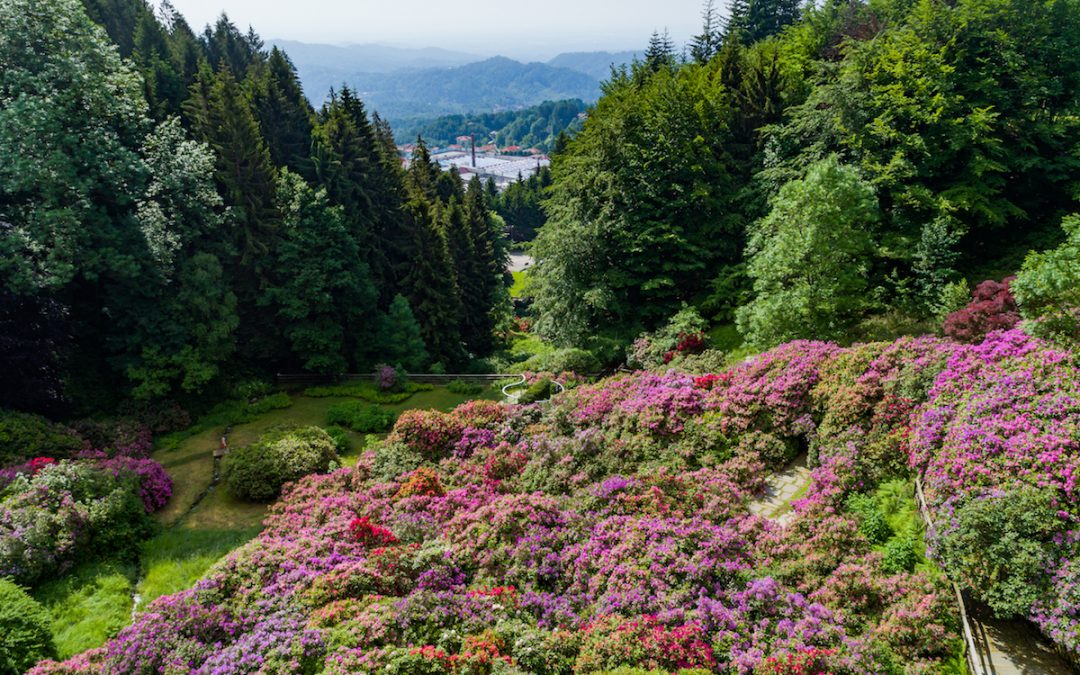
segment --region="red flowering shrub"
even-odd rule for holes
[[[398,540],[391,531],[381,526],[371,523],[367,516],[354,518],[350,524],[350,532],[356,541],[369,548],[374,547],[387,546],[398,542]]]
[[[389,440],[402,442],[428,460],[436,461],[450,454],[461,436],[466,425],[456,416],[436,411],[408,410],[401,414],[394,426]]]
[[[592,672],[629,665],[647,669],[661,669],[667,671],[695,668],[712,669],[717,665],[707,637],[699,623],[689,623],[673,627],[663,626],[656,616],[645,615],[629,620],[619,617],[602,619],[585,628],[583,645],[575,666],[575,672]]]
[[[816,648],[812,648],[794,654],[790,653],[782,656],[773,656],[768,658],[757,671],[758,675],[828,675],[833,672],[828,664],[829,657],[833,654],[832,650]]]
[[[694,333],[679,333],[678,340],[674,351],[679,354],[700,354],[706,347],[706,339],[704,333],[700,332]]]
[[[395,495],[396,500],[417,496],[434,497],[444,496],[445,492],[441,484],[437,472],[430,468],[420,467],[411,473]]]
[[[1010,283],[1015,277],[1009,277],[1000,282],[989,280],[980,283],[975,289],[972,302],[966,307],[949,315],[945,320],[943,329],[947,336],[959,342],[976,343],[982,340],[988,333],[998,330],[1008,330],[1016,326],[1020,319],[1018,307],[1009,287]]]
[[[31,476],[34,475],[43,468],[51,464],[55,464],[56,460],[50,457],[37,457],[30,460],[27,464],[27,468]]]
[[[721,381],[721,376],[714,374],[708,374],[694,378],[694,386],[699,389],[707,390],[712,390],[717,383]]]

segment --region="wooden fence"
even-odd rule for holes
[[[410,374],[406,375],[410,381],[427,384],[444,385],[456,380],[479,384],[489,384],[510,379],[520,379],[520,374]],[[348,374],[336,377],[310,374],[289,374],[277,373],[276,378],[277,384],[283,386],[309,386],[338,383],[345,381],[374,381],[377,377],[377,373],[355,374]]]

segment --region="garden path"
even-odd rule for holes
[[[976,652],[977,668],[981,668],[986,675],[1064,675],[1075,672],[1031,624],[1025,621],[1005,621],[993,619],[985,608],[971,606],[969,617],[974,639],[978,648]]]
[[[790,503],[805,491],[810,482],[810,472],[805,455],[801,455],[784,470],[770,475],[766,480],[766,488],[764,494],[750,503],[749,508],[751,513],[777,522],[782,525],[786,525],[795,516]]]

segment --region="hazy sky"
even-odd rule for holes
[[[197,31],[224,11],[244,30],[250,23],[265,40],[275,38],[336,44],[377,42],[405,46],[438,46],[487,56],[498,53],[517,58],[540,58],[571,50],[642,49],[654,29],[667,29],[680,47],[699,28],[702,0],[230,0],[171,0]]]

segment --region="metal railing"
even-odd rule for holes
[[[520,398],[521,394],[512,394],[509,390],[525,385],[528,379],[522,374],[519,380],[508,384],[502,388],[502,393],[510,402],[517,403]],[[556,380],[551,380],[552,384],[559,389],[555,392],[545,401],[550,401],[551,397],[564,392],[566,387]]]

